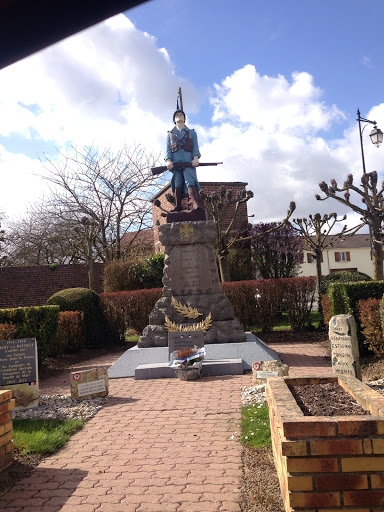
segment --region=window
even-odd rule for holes
[[[307,263],[315,263],[316,261],[316,255],[311,253],[307,253]],[[321,257],[320,261],[323,262],[323,255],[321,252]]]
[[[351,260],[349,251],[345,251],[347,252],[335,252],[335,261],[338,262],[342,262],[349,261]]]

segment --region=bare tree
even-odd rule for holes
[[[121,239],[126,232],[133,231],[137,234],[151,224],[151,204],[148,200],[158,189],[160,185],[158,177],[153,177],[150,169],[158,161],[155,157],[146,153],[139,145],[132,148],[125,147],[115,153],[108,149],[101,151],[94,148],[73,149],[73,151],[61,156],[57,162],[46,157],[47,167],[49,174],[46,178],[55,186],[52,190],[52,194],[45,205],[46,213],[69,224],[75,222],[80,230],[82,225],[87,245],[89,258],[89,248],[90,226],[92,226],[92,243],[95,259],[105,262],[121,258]],[[130,238],[130,243],[134,243],[135,236]]]
[[[303,238],[308,247],[313,251],[313,255],[316,261],[316,267],[318,291],[320,294],[320,286],[322,277],[321,262],[321,255],[326,248],[331,247],[339,238],[351,236],[362,227],[362,224],[354,228],[348,230],[345,224],[340,233],[331,234],[332,230],[338,222],[342,222],[346,220],[346,215],[338,219],[336,213],[324,214],[322,218],[321,213],[315,213],[314,215],[310,214],[308,218],[300,218],[294,219],[290,224]]]
[[[384,227],[384,181],[379,189],[377,186],[378,177],[376,171],[369,173],[364,173],[361,178],[361,189],[353,184],[353,177],[350,173],[344,183],[343,187],[339,188],[335,179],[331,179],[331,186],[328,186],[324,181],[319,184],[320,189],[325,193],[326,197],[323,198],[316,194],[316,200],[325,200],[329,198],[335,199],[346,206],[350,208],[355,212],[361,215],[362,225],[368,225],[370,232],[372,257],[373,261],[373,280],[383,280],[383,251],[384,235],[383,231]],[[359,195],[362,203],[366,205],[366,209],[350,201],[351,191]],[[337,194],[337,192],[344,193],[343,195]]]
[[[24,218],[9,223],[7,230],[7,234],[5,248],[7,256],[6,264],[15,266],[40,265],[45,265],[53,263],[63,264],[74,263],[78,262],[82,260],[78,249],[79,241],[74,238],[76,235],[73,231],[73,226],[67,223],[46,214],[42,209],[41,205],[34,205]]]

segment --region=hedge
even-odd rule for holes
[[[162,294],[162,288],[155,289],[127,291],[104,293],[100,295],[100,304],[110,329],[123,341],[125,337],[125,333],[128,328],[132,328],[141,333],[149,322],[149,316],[155,304]]]
[[[99,349],[111,344],[115,341],[112,335],[108,330],[106,322],[100,304],[100,296],[95,292],[86,288],[69,288],[60,291],[51,296],[46,303],[52,305],[58,305],[61,311],[82,311],[84,314],[84,319],[86,327],[86,346],[90,348],[95,348]]]
[[[58,326],[59,306],[37,306],[35,307],[13,308],[0,310],[0,324],[11,323],[16,326],[18,338],[37,338],[38,358],[40,362],[50,355],[52,341],[56,336]]]
[[[56,357],[62,355],[62,354],[75,353],[79,351],[86,346],[86,327],[84,319],[84,313],[79,311],[65,311],[59,313],[58,328],[56,337],[51,346],[50,357]]]
[[[228,283],[222,283],[222,291],[232,303],[235,315],[245,328],[257,325],[265,332],[271,331],[278,320],[278,316],[283,308],[287,311],[290,324],[293,330],[299,330],[305,327],[312,305],[316,282],[315,277],[299,277],[278,279],[243,281]],[[104,293],[100,295],[100,301],[103,312],[111,330],[119,336],[120,340],[124,340],[126,329],[132,328],[141,333],[149,322],[149,316],[156,302],[162,296],[162,288],[127,291]]]
[[[384,291],[384,281],[371,281],[367,282],[344,283],[333,283],[329,285],[329,297],[331,305],[331,316],[342,314],[351,314],[358,318],[358,309],[357,304],[359,300],[366,300],[370,298],[382,298]]]
[[[384,351],[383,333],[382,326],[381,309],[382,299],[375,299],[371,298],[366,300],[361,300],[358,302],[359,316],[362,332],[365,338],[364,342],[368,347],[371,350],[377,354],[382,355]]]

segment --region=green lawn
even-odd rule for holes
[[[83,427],[85,421],[77,419],[69,420],[50,420],[28,419],[14,419],[13,424],[14,448],[22,454],[30,454],[35,453],[43,455],[54,453],[65,444],[74,433]]]
[[[269,420],[268,407],[267,403],[263,404],[254,403],[243,407],[242,410],[242,434],[240,439],[242,444],[246,446],[250,446],[259,448],[271,445],[271,436]]]
[[[281,320],[274,326],[273,331],[287,330],[291,329],[288,319],[287,314],[283,312]],[[308,325],[310,325],[314,328],[318,328],[320,321],[320,314],[317,310],[315,311],[311,311],[308,318]],[[249,331],[262,331],[256,324],[255,326],[251,326],[246,329]]]

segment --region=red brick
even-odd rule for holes
[[[368,491],[344,491],[343,495],[344,497],[344,505],[347,506],[359,505],[368,506],[383,506],[384,502],[384,491],[366,490]]]
[[[332,493],[325,492],[321,493],[312,492],[304,493],[295,492],[290,494],[290,503],[291,507],[306,507],[310,506],[315,507],[336,506],[340,506],[340,494],[336,492]]]
[[[372,443],[373,451],[374,454],[384,454],[384,439],[372,439]]]
[[[338,463],[336,458],[301,458],[287,458],[287,471],[291,473],[298,473],[333,472],[338,472]]]
[[[343,472],[355,472],[378,471],[384,471],[384,457],[371,457],[359,457],[341,458],[341,467]]]
[[[376,488],[383,489],[384,489],[384,474],[371,474],[370,477],[371,483],[371,487],[374,489],[378,489]]]
[[[12,399],[12,392],[9,390],[0,390],[0,403],[7,401]]]
[[[7,412],[7,413],[0,415],[0,425],[4,425],[10,421],[12,420],[12,414],[11,412]]]
[[[348,416],[344,417],[338,417],[338,429],[340,435],[352,436],[367,437],[374,436],[379,434],[378,429],[378,424],[377,420],[369,419],[362,419],[362,416]]]
[[[291,491],[309,491],[313,490],[313,481],[312,476],[288,476],[287,482],[288,484],[288,489]]]
[[[282,451],[282,455],[285,456],[303,456],[307,455],[307,442],[305,441],[282,441],[281,443]]]
[[[332,437],[336,436],[336,421],[309,421],[302,420],[304,421],[283,421],[283,428],[284,436],[288,438],[299,437]]]
[[[347,454],[363,454],[363,449],[362,440],[352,439],[333,439],[331,440],[318,440],[310,441],[310,453],[313,455],[326,455]]]
[[[331,474],[333,475],[315,475],[316,489],[319,491],[342,490],[349,489],[368,489],[368,479],[367,475]]]

